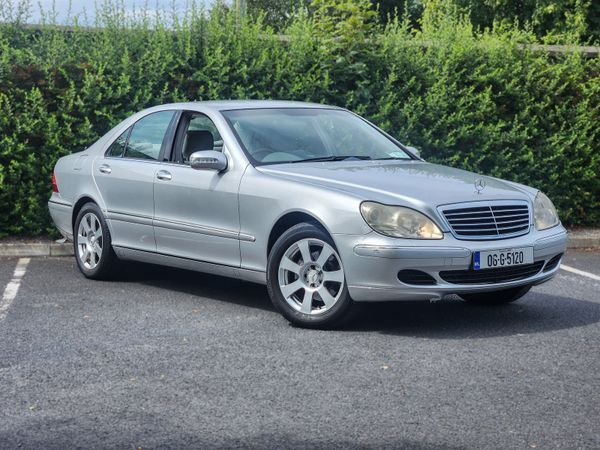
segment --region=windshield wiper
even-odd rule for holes
[[[346,155],[342,156],[338,155],[339,156],[330,155],[332,156],[326,156],[290,161],[290,163],[314,162],[327,161],[342,161],[350,159],[369,160],[373,159],[369,156],[361,155]]]
[[[374,160],[378,161],[385,160],[411,160],[411,158],[405,157],[385,157],[381,158],[375,158]]]

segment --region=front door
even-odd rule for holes
[[[203,114],[185,112],[181,117],[170,162],[162,164],[156,174],[154,188],[154,226],[157,249],[159,253],[236,267],[240,267],[238,189],[243,171],[243,167],[235,167],[229,157],[229,167],[223,172],[192,169],[189,164],[189,157],[194,151],[207,150],[226,151],[220,134],[212,121]]]
[[[162,111],[147,115],[138,121],[119,136],[108,149],[104,157],[95,159],[93,171],[96,182],[107,209],[106,217],[111,227],[112,245],[155,252],[156,246],[152,221],[154,210],[154,196],[153,187],[159,159],[167,142],[165,137],[176,111]]]

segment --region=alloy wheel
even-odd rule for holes
[[[340,257],[333,247],[320,239],[306,238],[296,242],[287,249],[279,262],[278,279],[280,291],[288,304],[297,311],[312,315],[324,313],[333,307],[339,299],[343,290],[345,279]]]
[[[97,216],[93,213],[89,212],[83,216],[79,224],[77,238],[77,243],[78,257],[83,266],[87,269],[94,269],[99,263],[102,256],[103,238],[102,226]]]

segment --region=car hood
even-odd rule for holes
[[[421,161],[342,161],[340,162],[313,162],[259,166],[258,170],[267,174],[347,192],[362,199],[408,206],[433,208],[444,204],[473,201],[492,200],[531,200],[531,188],[514,183],[462,170]],[[483,189],[477,190],[474,182],[479,179],[484,179],[485,185]]]

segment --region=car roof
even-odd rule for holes
[[[236,110],[243,109],[276,108],[309,108],[332,109],[343,109],[338,107],[315,103],[295,101],[265,100],[219,100],[215,101],[203,101],[193,102],[175,103],[157,106],[151,109],[159,109],[166,108],[170,109],[203,110],[210,109],[216,111]]]

